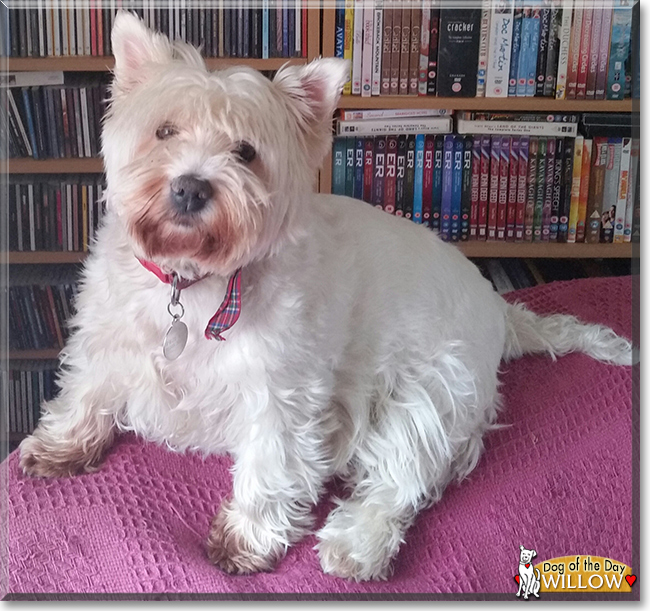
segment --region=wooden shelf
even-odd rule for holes
[[[7,263],[12,264],[53,264],[78,263],[84,260],[88,253],[86,252],[39,251],[19,252],[15,252],[2,253],[0,260],[3,264]]]
[[[540,242],[530,243],[488,242],[484,241],[469,241],[456,244],[467,257],[474,258],[585,258],[639,258],[639,245],[630,243],[616,244],[593,244],[577,243],[573,244]]]
[[[9,351],[9,361],[18,360],[56,360],[59,356],[60,349],[55,348],[53,349],[27,350]]]
[[[58,56],[60,57],[16,58],[7,58],[8,71],[78,71],[101,72],[111,70],[114,66],[114,58],[98,56]],[[221,69],[244,65],[255,69],[269,71],[277,70],[285,64],[307,64],[308,58],[271,58],[267,59],[255,58],[229,58],[206,58],[205,62],[209,70]]]
[[[535,97],[521,98],[450,98],[431,96],[383,96],[365,97],[348,95],[342,96],[338,104],[338,108],[349,109],[389,109],[412,108],[451,109],[472,111],[527,112],[571,113],[576,112],[613,112],[628,113],[633,112],[633,102],[639,102],[629,99],[620,101],[600,100],[556,100],[552,98]]]
[[[11,174],[40,173],[48,174],[55,173],[103,173],[103,161],[99,158],[79,158],[49,159],[39,160],[28,158],[14,158],[3,161],[3,170]]]
[[[467,256],[474,258],[620,258],[639,258],[639,245],[630,243],[618,244],[589,244],[579,243],[575,244],[553,243],[526,243],[470,241],[457,243],[458,248]],[[82,262],[88,254],[87,252],[41,252],[15,252],[3,253],[0,259],[1,263],[18,264],[72,264]]]

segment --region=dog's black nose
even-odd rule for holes
[[[174,205],[178,212],[185,214],[197,212],[203,209],[213,194],[213,190],[209,181],[200,179],[192,175],[182,175],[175,178],[171,181],[171,198]]]

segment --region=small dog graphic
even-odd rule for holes
[[[519,588],[516,596],[520,597],[523,591],[523,598],[527,600],[530,594],[534,595],[535,597],[539,598],[539,590],[541,586],[539,569],[534,569],[531,559],[537,555],[535,550],[528,550],[522,545],[520,545],[519,580]]]
[[[270,79],[247,66],[210,72],[197,49],[149,30],[134,14],[118,12],[112,34],[115,63],[109,110],[102,126],[102,152],[106,173],[106,212],[85,266],[69,338],[63,352],[58,396],[44,405],[37,430],[20,444],[21,466],[26,474],[49,478],[95,470],[118,431],[129,431],[180,452],[229,453],[234,459],[232,496],[222,502],[207,534],[208,558],[228,573],[270,571],[291,546],[314,528],[312,510],[332,477],[344,478],[351,494],[338,502],[317,534],[321,567],[328,573],[356,580],[383,579],[418,512],[440,499],[448,482],[461,480],[475,468],[483,448],[483,435],[495,422],[499,403],[498,374],[501,362],[530,352],[557,355],[579,350],[605,362],[632,363],[631,343],[604,326],[586,325],[567,315],[540,316],[503,300],[479,271],[454,245],[443,242],[428,228],[391,215],[352,198],[314,193],[314,176],[332,146],[332,118],[350,70],[347,60],[328,58],[282,68]]]

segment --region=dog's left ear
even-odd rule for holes
[[[350,67],[349,61],[335,58],[316,59],[304,66],[290,66],[282,68],[278,71],[274,79],[276,86],[289,96],[302,120],[310,124],[316,123],[329,122],[339,100],[343,86],[348,79]]]
[[[316,59],[305,66],[290,66],[280,69],[273,80],[274,84],[287,98],[289,107],[295,115],[299,123],[310,138],[309,145],[317,149],[324,148],[323,157],[330,145],[332,115],[337,106],[343,87],[350,74],[350,61],[334,58]],[[321,141],[315,143],[312,138]],[[322,157],[316,161],[320,163]]]
[[[533,557],[537,556],[537,554],[535,550],[532,550],[531,557]]]

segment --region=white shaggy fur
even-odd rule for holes
[[[119,13],[113,34],[116,64],[111,111],[105,123],[102,142],[108,182],[107,215],[84,269],[72,334],[63,353],[59,396],[44,406],[38,430],[21,444],[21,464],[27,473],[49,476],[94,469],[117,429],[178,449],[233,455],[233,496],[213,523],[209,545],[211,559],[233,573],[266,570],[312,527],[311,509],[329,478],[338,474],[349,482],[351,497],[340,501],[319,533],[318,551],[324,571],[358,580],[388,577],[390,564],[418,510],[439,499],[449,481],[462,478],[475,467],[483,446],[482,435],[495,421],[498,406],[497,373],[501,360],[536,351],[560,355],[577,349],[612,363],[631,364],[631,344],[604,327],[581,324],[570,316],[538,317],[521,306],[509,306],[461,253],[426,229],[349,198],[312,194],[313,174],[331,144],[331,119],[348,67],[340,60],[321,60],[304,67],[282,69],[272,82],[248,68],[208,73],[196,51],[151,33],[132,15]],[[162,339],[169,325],[169,287],[140,265],[136,255],[187,277],[208,276],[181,292],[190,339],[184,353],[174,362],[162,357]],[[168,181],[185,172],[209,180],[217,192],[211,205],[189,226],[176,224],[168,215]],[[242,315],[223,342],[204,339],[204,328],[222,300],[229,275],[242,266]],[[193,241],[196,231],[217,232],[227,223],[230,243],[196,255],[205,243]],[[241,139],[255,145],[259,160],[247,167],[231,151]],[[176,136],[159,143],[153,134],[167,121],[179,128]],[[148,232],[138,233],[137,220],[156,210]]]

